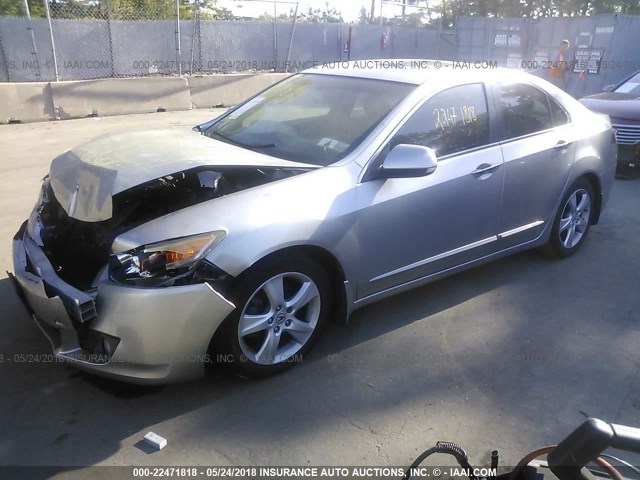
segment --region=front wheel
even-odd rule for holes
[[[553,227],[549,241],[543,248],[544,252],[562,258],[570,256],[577,251],[585,240],[589,232],[594,212],[594,195],[592,185],[585,179],[580,179],[570,187],[563,198],[555,218]]]
[[[241,376],[262,377],[278,373],[299,362],[315,341],[327,319],[331,308],[331,290],[326,273],[318,263],[305,257],[283,258],[255,268],[238,278],[235,299],[236,309],[225,321],[215,339],[214,350],[218,353],[225,352],[225,364]]]

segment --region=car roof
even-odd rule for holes
[[[305,70],[301,73],[323,74],[350,77],[392,81],[419,85],[431,80],[454,81],[460,81],[464,76],[464,80],[486,80],[491,78],[510,79],[522,79],[530,76],[521,71],[499,67],[489,67],[486,62],[446,61],[427,59],[366,59],[338,62],[324,63],[313,68]]]

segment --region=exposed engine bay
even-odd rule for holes
[[[209,200],[310,171],[315,168],[260,166],[200,166],[151,180],[113,195],[112,200],[112,217],[106,220],[89,222],[72,218],[57,199],[47,179],[45,181],[38,211],[40,216],[40,234],[44,251],[60,278],[81,290],[91,290],[101,269],[107,265],[113,240],[123,232],[154,219]]]

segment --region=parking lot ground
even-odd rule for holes
[[[49,344],[20,305],[4,272],[0,277],[0,465],[54,465],[53,478],[98,478],[96,472],[86,473],[79,467],[95,465],[408,465],[422,450],[443,439],[464,445],[475,464],[485,464],[493,447],[500,450],[503,464],[512,465],[533,448],[556,442],[588,416],[640,427],[640,181],[616,181],[609,204],[579,254],[560,262],[530,251],[464,272],[358,311],[347,326],[332,324],[303,364],[281,375],[261,381],[248,381],[213,371],[200,381],[157,388],[132,387],[96,378],[59,363],[24,361],[25,355],[49,353]],[[217,114],[210,110],[0,126],[0,217],[0,271],[11,270],[11,238],[31,210],[50,160],[67,148],[109,131],[199,123]],[[168,439],[167,447],[150,455],[136,446],[150,430]]]

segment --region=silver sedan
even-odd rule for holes
[[[607,116],[592,113],[565,93],[539,78],[515,71],[457,69],[454,63],[439,69],[359,69],[351,64],[310,70],[289,77],[207,123],[192,129],[130,132],[106,136],[71,150],[54,159],[35,208],[14,238],[14,280],[18,294],[59,357],[93,373],[140,383],[164,383],[198,377],[208,363],[220,363],[245,376],[267,376],[299,362],[331,320],[344,322],[354,310],[385,297],[502,256],[537,247],[557,257],[568,257],[580,248],[607,201],[616,165],[616,139]]]

